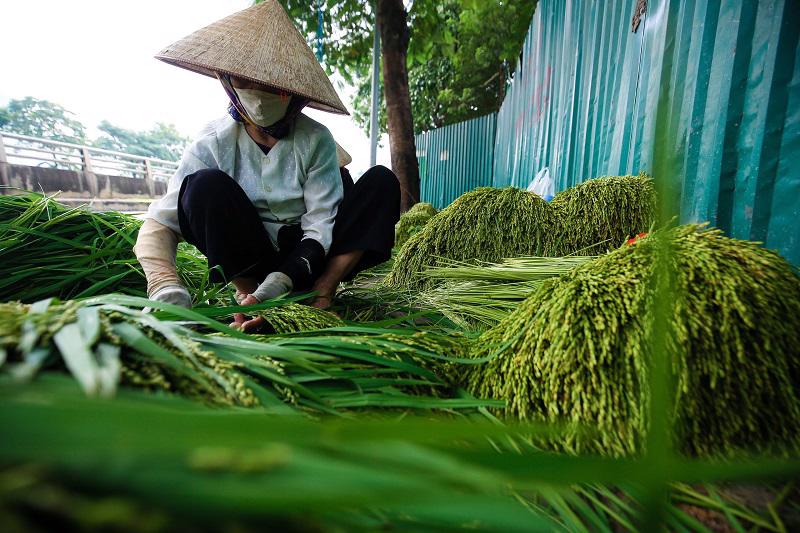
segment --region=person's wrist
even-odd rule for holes
[[[272,272],[266,278],[251,295],[260,302],[274,298],[291,291],[293,287],[292,280],[285,274],[281,272]]]

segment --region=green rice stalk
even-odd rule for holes
[[[616,455],[641,453],[648,424],[648,342],[652,296],[652,277],[658,239],[669,239],[674,277],[673,337],[668,348],[672,356],[674,415],[672,422],[675,449],[692,456],[729,456],[747,452],[784,453],[798,450],[800,434],[800,277],[782,257],[756,243],[726,238],[720,232],[689,225],[647,237],[578,268],[561,277],[548,280],[512,314],[480,337],[474,344],[473,357],[489,359],[487,363],[471,367],[461,377],[468,390],[481,397],[506,399],[508,417],[570,424],[570,434],[547,445],[574,453],[589,452]]]
[[[33,302],[50,296],[65,299],[86,297],[104,293],[117,292],[139,296],[146,296],[146,280],[132,250],[141,222],[136,217],[117,212],[93,212],[83,208],[71,208],[59,203],[51,197],[31,192],[0,197],[0,300]],[[231,291],[227,288],[209,286],[207,261],[195,248],[182,242],[178,247],[177,262],[179,274],[192,295],[195,303],[224,298]]]
[[[438,213],[438,210],[433,207],[430,203],[420,202],[414,205],[406,212],[402,214],[395,228],[395,247],[399,248],[414,234],[420,231],[430,219]]]
[[[39,371],[48,368],[65,368],[73,375],[87,394],[109,396],[114,394],[119,384],[152,390],[164,390],[214,404],[252,406],[259,403],[234,365],[219,358],[192,339],[181,328],[162,323],[150,315],[116,306],[95,307],[72,301],[63,302],[46,300],[30,306],[14,303],[0,304],[0,347],[7,355],[4,367],[12,376],[25,380],[32,379]],[[108,368],[116,369],[108,376]]]
[[[342,287],[336,295],[335,305],[336,312],[346,320],[353,322],[373,322],[387,320],[393,320],[399,317],[418,314],[420,310],[416,305],[419,293],[396,287],[387,287],[384,283],[385,275],[376,275],[365,278],[359,277]]]
[[[448,281],[420,293],[415,301],[417,306],[436,310],[449,319],[455,324],[469,331],[481,331],[496,324],[505,318],[517,308],[519,304],[529,296],[541,285],[541,281],[516,282],[500,284],[482,281]]]
[[[291,333],[316,330],[344,326],[344,322],[334,313],[309,306],[295,303],[268,308],[258,313],[267,323],[272,332],[279,334]]]
[[[423,277],[440,280],[512,282],[517,281],[523,282],[548,279],[562,274],[595,258],[595,256],[577,256],[547,257],[526,256],[507,258],[495,263],[478,261],[474,262],[453,261],[446,259],[441,259],[438,266],[428,268],[422,273]]]
[[[437,281],[435,288],[417,294],[415,304],[421,307],[434,309],[467,330],[482,330],[498,323],[514,310],[540,286],[543,280],[563,274],[593,259],[588,256],[570,256],[559,258],[529,257],[508,258],[499,263],[467,263],[443,260],[439,266],[424,270],[422,276]]]
[[[159,531],[221,531],[235,525],[235,531],[404,531],[425,532],[630,531],[639,520],[640,504],[626,489],[639,480],[654,483],[647,460],[608,460],[543,453],[521,442],[532,427],[510,427],[464,417],[388,417],[375,414],[354,420],[270,415],[254,410],[205,408],[168,396],[152,397],[132,390],[114,401],[99,402],[80,397],[62,375],[53,377],[30,387],[0,387],[0,423],[5,431],[0,443],[0,517],[5,525],[21,521],[20,531],[49,531],[53,523],[69,524],[70,530]],[[678,485],[671,499],[708,509],[721,510],[738,522],[770,531],[785,531],[780,522],[761,518],[757,511],[727,502],[725,489],[687,490]],[[796,460],[746,465],[751,475],[797,477]],[[677,505],[670,505],[663,524],[649,524],[652,528],[673,531],[706,531],[688,524]],[[709,466],[708,462],[682,461],[665,474],[683,482]],[[743,463],[714,464],[719,474],[729,479],[743,468]],[[496,443],[510,441],[522,443],[514,452]],[[777,511],[791,516],[791,502]]]
[[[557,194],[551,204],[560,223],[561,234],[559,238],[562,253],[598,253],[619,247],[628,239],[640,233],[649,231],[655,220],[656,205],[655,190],[651,178],[643,173],[637,176],[610,176],[591,179]]]
[[[303,335],[278,337],[245,335],[188,310],[175,311],[195,320],[195,326],[214,329],[225,335],[198,332],[177,321],[162,320],[124,304],[148,301],[121,296],[109,296],[80,301],[42,301],[30,306],[17,303],[0,304],[0,369],[19,381],[32,379],[43,370],[68,371],[89,395],[113,396],[118,385],[171,393],[213,405],[260,406],[285,410],[287,406],[318,412],[341,413],[345,410],[371,407],[417,409],[467,409],[503,403],[456,397],[442,368],[454,359],[467,357],[467,338],[412,331],[363,326],[341,327]],[[341,323],[331,315],[314,309],[313,316],[317,326],[330,326]],[[287,329],[299,325],[286,317],[278,326]]]
[[[431,219],[422,230],[411,236],[398,253],[392,270],[385,280],[388,286],[413,290],[431,286],[430,281],[420,276],[425,268],[438,265],[441,258],[460,261],[469,260],[498,261],[506,257],[525,255],[555,255],[551,239],[556,223],[554,212],[548,203],[535,194],[513,188],[479,188],[461,196]]]
[[[389,293],[395,293],[399,291],[386,291],[383,283],[386,276],[392,269],[396,249],[392,249],[392,259],[361,272],[352,280],[341,284],[333,304],[333,309],[343,318],[350,321],[367,322],[385,319],[394,311],[400,299]],[[375,290],[381,287],[385,290]]]

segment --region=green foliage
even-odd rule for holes
[[[422,131],[482,115],[497,110],[504,97],[506,84],[515,67],[520,48],[530,23],[536,0],[481,1],[469,0],[414,0],[409,7],[409,24],[411,36],[408,52],[409,86],[415,130]],[[354,0],[323,0],[324,66],[329,74],[338,73],[357,90],[353,103],[354,118],[361,127],[368,129],[370,104],[370,75],[374,22],[373,3]],[[312,46],[316,46],[317,17],[316,0],[280,0]],[[382,132],[386,127],[385,107],[380,106]]]
[[[46,100],[41,100],[28,96],[22,99],[12,99],[6,108],[0,110],[0,126],[6,130],[14,133],[78,144],[84,144],[86,140],[85,126],[75,118],[74,114],[59,105]]]
[[[99,124],[98,129],[102,131],[103,135],[94,141],[94,145],[101,148],[137,155],[175,161],[179,160],[190,139],[183,137],[174,125],[159,123],[148,131],[133,131],[116,126],[105,120]]]
[[[0,301],[17,300],[31,302],[45,297],[78,298],[109,292],[118,292],[141,296],[146,295],[146,280],[132,250],[142,221],[133,216],[115,212],[96,213],[82,208],[70,208],[47,196],[37,193],[27,192],[23,194],[0,196]],[[177,261],[182,281],[189,289],[195,302],[214,301],[231,290],[218,286],[209,286],[207,260],[189,243],[181,243],[178,248]]]
[[[644,447],[651,385],[648,358],[656,349],[648,345],[653,321],[653,278],[661,240],[669,247],[672,273],[671,332],[664,350],[672,360],[674,412],[670,421],[676,450],[692,456],[733,455],[752,452],[785,453],[800,450],[800,278],[786,260],[755,243],[726,238],[717,230],[702,231],[696,226],[683,226],[668,232],[660,231],[576,269],[553,281],[548,281],[496,327],[486,332],[474,345],[473,357],[490,359],[487,364],[472,367],[463,380],[473,394],[508,400],[506,416],[568,425],[570,434],[546,444],[570,452],[621,455],[642,453]]]
[[[323,12],[323,64],[329,74],[338,73],[349,83],[353,84],[355,79],[369,73],[370,66],[375,12],[373,3],[359,0],[279,0],[314,50],[316,49],[318,19],[317,6],[321,4]]]
[[[0,128],[5,128],[7,124],[11,121],[11,115],[6,107],[0,107]]]
[[[159,123],[149,130],[139,132],[118,127],[105,120],[100,123],[98,128],[103,134],[92,143],[87,139],[84,125],[69,111],[57,104],[28,96],[18,100],[11,100],[8,106],[4,108],[0,107],[0,128],[13,133],[78,144],[92,144],[96,147],[138,155],[174,161],[179,160],[185,147],[190,140],[180,134],[174,125]]]
[[[417,34],[413,32],[410,50],[409,87],[415,114],[415,131],[422,131],[474,118],[498,110],[505,96],[506,84],[514,71],[527,30],[536,4],[536,0],[482,1],[453,0],[436,4],[436,14],[427,14],[425,26],[419,22],[420,32],[431,36],[423,46],[417,47],[414,38]]]
[[[465,417],[362,416],[356,419],[279,416],[252,409],[206,408],[170,396],[124,391],[113,402],[83,398],[66,378],[53,377],[22,387],[0,386],[0,423],[5,431],[0,442],[0,519],[8,532],[52,531],[55,523],[67,530],[168,533],[234,531],[244,533],[267,531],[336,533],[389,531],[422,533],[469,532],[521,533],[535,531],[602,533],[635,531],[641,510],[639,487],[654,484],[647,459],[635,461],[563,456],[539,452],[524,442],[526,433],[541,431],[535,426],[510,427]],[[692,486],[675,483],[665,503],[663,530],[706,533],[710,530],[688,512],[711,517],[717,531],[790,531],[796,502],[791,483],[757,487],[758,507],[741,503],[739,486]],[[797,478],[798,461],[763,461],[727,464],[671,462],[666,476],[691,483],[700,476],[712,479]],[[659,531],[662,524],[649,523],[642,531]]]

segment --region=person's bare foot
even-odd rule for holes
[[[345,253],[333,256],[328,259],[326,267],[324,271],[317,280],[313,289],[316,295],[311,301],[309,305],[319,309],[327,310],[331,307],[333,299],[340,282],[347,276],[358,263],[362,257],[364,252],[361,250],[355,250]]]
[[[251,294],[258,286],[258,280],[251,278],[235,278],[232,280],[236,290],[235,299],[239,305],[250,305],[258,302]],[[249,329],[254,329],[262,325],[263,318],[257,317],[257,319],[250,320],[242,313],[234,313],[234,320],[229,326],[235,329],[242,329],[246,331]]]
[[[327,310],[331,307],[332,303],[332,296],[328,295],[319,294],[315,296],[309,305],[316,308],[323,310]]]

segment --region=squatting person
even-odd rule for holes
[[[394,240],[394,226],[399,218],[400,191],[396,176],[383,166],[373,167],[354,184],[345,168],[347,153],[340,149],[341,170],[335,141],[327,128],[301,113],[305,106],[343,114],[348,113],[310,49],[276,0],[268,0],[203,28],[166,48],[156,58],[219,80],[230,101],[227,115],[210,123],[186,150],[164,196],[150,205],[134,250],[147,278],[150,299],[191,307],[191,297],[178,278],[175,261],[177,244],[181,238],[196,246],[208,259],[211,282],[233,282],[242,305],[252,304],[293,291],[315,291],[314,306],[328,308],[338,283],[367,268],[389,259]],[[262,320],[237,315],[233,325],[248,330],[257,328]]]

